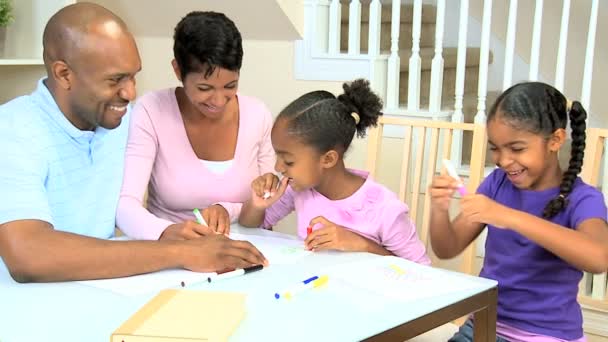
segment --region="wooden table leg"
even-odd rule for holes
[[[496,342],[496,327],[497,305],[497,288],[493,288],[487,292],[487,301],[488,305],[483,309],[474,313],[474,342]]]

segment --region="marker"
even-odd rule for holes
[[[307,236],[311,234],[313,230],[312,226],[309,226],[306,228]]]
[[[193,213],[196,219],[197,223],[201,224],[202,225],[208,226],[208,225],[204,219],[201,213],[198,208],[194,208],[196,209],[193,209]]]
[[[466,189],[464,185],[461,181],[459,176],[454,166],[451,162],[451,161],[447,159],[443,159],[443,164],[446,169],[447,173],[453,178],[457,180],[459,183],[457,187],[457,191],[459,192],[461,196],[465,196],[467,193]]]
[[[235,277],[261,270],[265,267],[262,265],[255,265],[246,268],[233,270],[229,270],[224,272],[218,273],[217,275],[208,277],[207,280],[209,282]]]
[[[275,293],[274,296],[277,299],[283,298],[287,299],[291,299],[296,295],[307,290],[319,287],[327,283],[328,279],[328,275],[324,275],[320,277],[314,276],[303,281],[299,283],[295,286],[287,290],[280,293]]]

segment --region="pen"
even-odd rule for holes
[[[460,184],[456,187],[461,196],[465,196],[467,193],[466,189],[464,185],[461,181],[459,176],[454,166],[451,162],[451,161],[447,159],[443,159],[443,164],[446,169],[447,173],[453,178],[457,180]]]
[[[193,213],[196,219],[197,223],[201,224],[202,225],[208,226],[208,225],[204,219],[198,208],[194,208],[196,209],[193,209]]]
[[[234,277],[257,271],[262,270],[264,266],[262,265],[256,265],[245,268],[239,269],[233,269],[222,272],[218,272],[217,275],[208,277],[207,280],[209,282],[216,281],[220,280]]]
[[[295,286],[287,290],[280,293],[275,293],[274,296],[277,299],[283,298],[290,299],[296,295],[307,290],[319,287],[327,283],[328,279],[328,275],[324,275],[320,277],[314,276],[303,281],[299,283]]]

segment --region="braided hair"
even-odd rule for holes
[[[500,112],[501,119],[503,119],[515,128],[525,130],[535,134],[543,135],[547,137],[560,128],[565,129],[569,117],[571,129],[571,154],[568,168],[564,173],[559,188],[559,195],[547,203],[543,212],[543,218],[550,219],[568,206],[568,198],[578,174],[580,173],[583,163],[586,134],[586,122],[587,114],[581,103],[575,100],[570,105],[564,95],[552,86],[539,82],[527,82],[514,85],[499,96],[490,110],[487,120],[489,122]]]
[[[350,83],[343,83],[344,93],[337,97],[326,91],[313,91],[299,97],[282,110],[276,120],[288,119],[288,134],[298,139],[305,144],[314,147],[321,153],[334,149],[342,155],[349,147],[356,133],[358,137],[364,137],[368,127],[377,125],[378,118],[381,114],[382,101],[370,88],[369,81],[362,79],[358,79]]]

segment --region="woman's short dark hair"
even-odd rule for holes
[[[187,14],[177,25],[174,32],[174,55],[183,78],[190,72],[204,72],[205,77],[209,77],[214,72],[216,67],[238,72],[241,68],[243,55],[242,40],[240,33],[232,20],[227,17],[222,13],[207,11],[194,11]]]

